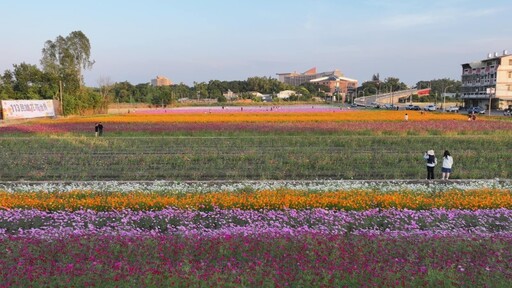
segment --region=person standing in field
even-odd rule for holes
[[[435,156],[434,150],[428,150],[424,155],[424,159],[428,162],[426,163],[427,169],[427,180],[431,180],[434,179],[434,167],[436,166],[437,162],[437,160]]]
[[[98,137],[99,131],[99,123],[96,123],[95,126],[95,137]]]
[[[407,112],[404,116],[404,121],[408,121],[409,118]]]
[[[103,132],[103,126],[101,122],[99,123],[98,124],[98,130],[99,136],[102,136]]]
[[[443,157],[442,172],[442,179],[444,180],[448,180],[452,171],[453,159],[448,150],[445,150],[444,153]]]

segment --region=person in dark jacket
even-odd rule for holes
[[[99,123],[98,124],[98,130],[99,136],[102,136],[103,132],[103,126],[101,122]]]
[[[427,150],[424,155],[424,159],[426,160],[427,172],[427,179],[429,180],[434,179],[434,167],[436,166],[437,162],[437,160],[435,156],[434,150]]]

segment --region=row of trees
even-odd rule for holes
[[[363,96],[373,95],[377,93],[385,93],[398,91],[402,90],[411,89],[407,85],[399,80],[399,78],[390,77],[385,79],[384,81],[380,81],[378,74],[377,75],[373,75],[372,80],[364,82],[357,90],[363,92],[358,92],[360,96],[365,95]],[[426,81],[421,81],[417,82],[414,88],[420,89],[431,88],[431,94],[434,95],[436,94],[441,95],[446,92],[447,93],[459,93],[461,86],[461,81],[444,78],[442,79],[437,79]]]
[[[173,103],[182,98],[197,99],[215,99],[219,102],[223,102],[227,101],[224,94],[229,91],[237,94],[239,98],[256,100],[253,92],[257,92],[274,96],[281,91],[286,90],[291,90],[296,91],[298,96],[296,100],[309,100],[313,97],[325,97],[325,92],[329,91],[328,87],[311,83],[304,83],[303,85],[296,87],[281,82],[276,79],[268,77],[251,77],[246,80],[240,81],[226,81],[212,80],[208,82],[195,82],[192,87],[182,84],[170,86],[161,86],[157,87],[153,86],[148,83],[133,85],[127,81],[116,83],[111,86],[111,97],[113,102],[122,103],[145,103],[159,105],[168,105]]]
[[[419,97],[417,95],[413,95],[412,100],[416,102],[435,102],[442,101],[444,93],[456,93],[455,100],[460,98],[459,92],[461,88],[461,81],[445,78],[426,81],[418,81],[414,87],[409,87],[397,78],[391,77],[387,78],[383,81],[379,81],[379,75],[373,75],[372,80],[364,82],[357,90],[358,97],[365,96],[374,95],[378,93],[386,93],[409,89],[412,88],[422,89],[431,88],[430,95]]]
[[[157,105],[166,105],[171,104],[181,98],[200,99],[216,99],[220,102],[226,101],[223,95],[229,90],[237,94],[239,98],[246,99],[254,99],[254,95],[250,92],[259,92],[264,94],[275,95],[279,92],[285,90],[291,90],[296,91],[297,96],[292,100],[300,100],[307,101],[315,97],[324,98],[330,87],[313,83],[305,83],[296,87],[280,82],[276,79],[268,77],[253,77],[243,81],[226,81],[212,80],[208,82],[194,82],[194,86],[190,87],[186,85],[182,84],[172,86],[154,87],[147,83],[133,85],[127,81],[113,84],[112,95],[114,102],[127,103],[149,103]],[[399,78],[390,77],[382,81],[373,79],[365,82],[357,88],[357,93],[356,97],[374,95],[378,93],[385,93],[409,89],[407,85],[399,80]],[[431,88],[431,95],[423,97],[417,100],[432,101],[438,97],[439,99],[444,92],[451,93],[455,93],[460,90],[460,81],[448,79],[437,79],[428,81],[419,81],[416,85],[417,89]]]

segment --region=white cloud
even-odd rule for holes
[[[389,29],[400,29],[409,28],[415,26],[419,26],[437,23],[443,19],[440,15],[415,14],[407,14],[405,15],[398,15],[385,19],[382,23],[383,26]]]
[[[464,16],[467,17],[478,17],[491,16],[496,14],[500,12],[502,10],[495,8],[491,8],[489,9],[477,10],[471,11],[467,11]]]
[[[442,25],[452,21],[463,18],[483,18],[495,15],[501,12],[501,10],[497,8],[493,8],[477,10],[470,10],[462,11],[459,9],[439,9],[429,11],[422,11],[418,13],[403,13],[394,15],[383,19],[380,24],[382,28],[385,28],[395,30],[399,30],[428,25]]]

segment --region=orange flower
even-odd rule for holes
[[[93,123],[98,122],[121,123],[200,123],[229,122],[233,123],[246,122],[327,122],[350,121],[363,121],[367,122],[382,121],[403,121],[404,111],[391,111],[381,110],[379,111],[353,111],[327,112],[269,112],[247,113],[216,113],[211,114],[199,113],[139,114],[111,115],[104,116],[82,117],[55,119],[43,119],[33,121],[36,123]],[[409,115],[409,121],[446,120],[467,120],[464,115],[449,113],[428,113],[422,114],[416,111],[406,111]]]
[[[128,193],[106,193],[90,191],[75,191],[67,193],[44,193],[40,192],[20,193],[14,193],[0,192],[0,208],[7,209],[21,208],[26,209],[55,210],[69,210],[90,209],[99,211],[129,209],[136,210],[158,210],[168,207],[175,207],[185,209],[212,209],[216,207],[223,209],[281,209],[285,208],[302,209],[318,208],[352,210],[364,210],[374,208],[380,208],[387,209],[391,208],[416,210],[437,208],[454,209],[477,209],[512,208],[512,194],[509,190],[485,189],[462,191],[454,190],[433,194],[409,191],[386,192],[359,190],[323,192],[318,193],[284,189],[253,192],[228,192],[194,193],[181,194],[136,192]]]

